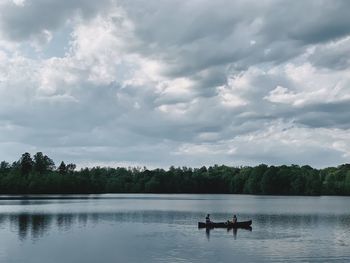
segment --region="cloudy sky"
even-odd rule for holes
[[[22,153],[42,151],[58,162],[64,160],[83,166],[145,165],[149,167],[168,167],[172,165],[198,166],[216,164],[238,165],[275,164],[308,164],[318,168],[350,162],[350,1],[330,0],[281,1],[277,0],[254,1],[248,0],[165,0],[161,1],[151,0],[0,0],[0,160],[16,161]]]

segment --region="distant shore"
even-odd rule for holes
[[[180,167],[171,167],[167,170],[163,169],[151,169],[135,167],[127,168],[121,167],[115,168],[105,167],[83,168],[77,171],[75,163],[66,164],[62,161],[57,168],[52,159],[38,151],[33,157],[28,153],[24,153],[19,160],[11,164],[2,161],[0,165],[0,195],[54,194],[93,194],[116,193],[145,193],[168,194],[242,194],[265,195],[302,196],[315,196],[330,195],[345,196],[350,195],[350,163],[322,169],[316,169],[306,165],[302,166],[294,165],[270,166],[263,164],[253,167],[246,166],[242,167],[233,167],[224,165],[204,166],[200,168]]]

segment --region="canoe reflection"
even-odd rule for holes
[[[240,228],[242,229],[234,228],[227,228],[227,233],[230,233],[232,231],[234,239],[237,239],[237,232],[240,231],[250,231],[250,232],[252,231],[252,227],[249,227],[245,228]],[[213,231],[223,231],[219,229],[209,228],[205,228],[206,236],[209,241],[210,239],[210,232]]]

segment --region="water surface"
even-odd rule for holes
[[[43,262],[47,263],[72,262],[220,262],[350,262],[350,197],[288,197],[232,195],[166,195],[120,194],[115,195],[28,196],[0,196],[0,262]],[[233,212],[237,214],[239,220],[253,219],[252,231],[240,229],[236,231],[223,229],[216,229],[209,232],[204,229],[197,229],[197,221],[203,221],[206,213],[210,213],[213,221],[224,221],[232,217]]]

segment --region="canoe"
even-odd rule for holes
[[[214,222],[208,223],[202,222],[198,222],[198,228],[250,228],[252,223],[252,220],[248,220],[250,221],[235,222],[237,223],[227,222]]]

